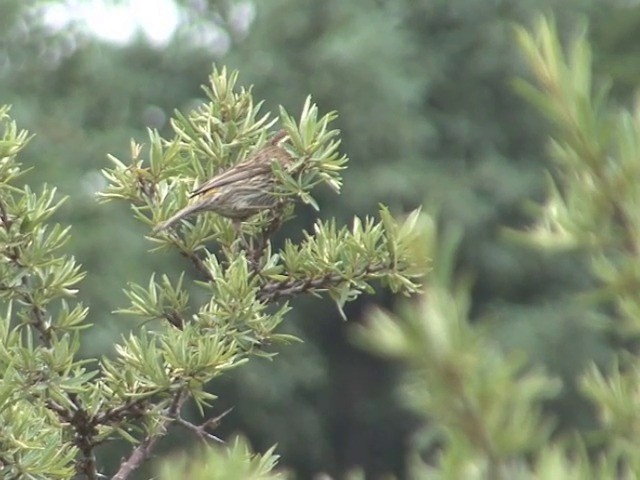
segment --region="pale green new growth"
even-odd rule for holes
[[[278,456],[274,454],[274,447],[261,455],[252,454],[245,442],[237,438],[226,452],[212,448],[203,448],[194,458],[180,457],[164,463],[159,476],[159,480],[171,480],[181,478],[193,480],[284,480],[287,475],[273,471],[278,461]]]

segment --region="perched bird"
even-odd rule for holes
[[[181,220],[195,213],[206,211],[212,211],[232,219],[237,223],[241,222],[262,211],[275,207],[279,200],[274,194],[276,179],[273,174],[272,165],[276,161],[284,168],[290,165],[293,160],[286,150],[279,145],[287,137],[287,133],[282,129],[263,147],[243,161],[198,186],[189,196],[195,199],[188,205],[160,224],[154,229],[156,233],[169,228]]]

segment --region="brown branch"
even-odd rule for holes
[[[280,281],[269,281],[261,288],[257,295],[260,300],[268,303],[283,298],[289,298],[299,294],[318,289],[325,288],[338,283],[343,280],[342,276],[335,274],[328,274],[323,277],[312,279],[291,279]]]
[[[217,428],[221,420],[229,414],[234,409],[230,408],[216,417],[211,418],[200,425],[196,425],[177,415],[174,421],[179,425],[194,433],[200,440],[204,441],[211,440],[220,443],[226,443],[222,439],[208,432],[207,430]]]
[[[7,211],[4,202],[0,201],[0,220],[2,223],[2,227],[8,232],[12,224],[12,220],[10,219]]]
[[[64,422],[69,422],[71,417],[70,411],[69,410],[53,400],[49,399],[45,399],[45,406],[50,410],[57,414],[58,414],[59,418]]]
[[[206,431],[208,427],[207,422],[200,425],[196,425],[182,418],[175,418],[175,423],[187,429],[195,434],[199,438],[204,441],[209,440],[224,444],[224,441],[218,437]]]
[[[211,274],[207,268],[202,258],[193,252],[186,251],[182,248],[178,247],[180,254],[184,257],[190,260],[198,272],[202,274],[206,280],[210,282],[214,280]]]
[[[83,473],[88,480],[98,480],[99,477],[94,449],[95,446],[92,441],[92,438],[86,438],[78,434],[76,444],[82,454],[82,458],[78,460],[76,469],[78,473]]]
[[[94,450],[97,444],[94,437],[98,434],[95,419],[91,417],[83,406],[77,394],[73,393],[67,393],[68,398],[76,408],[67,408],[63,406],[51,399],[46,399],[44,403],[47,408],[57,414],[59,418],[62,422],[70,425],[74,432],[74,443],[80,452],[82,457],[76,461],[76,472],[83,475],[89,480],[97,480],[99,477]]]
[[[141,418],[147,410],[148,400],[146,399],[136,399],[134,400],[130,400],[122,405],[117,407],[111,408],[95,416],[94,420],[97,425],[113,425],[113,424],[121,421],[126,418]]]
[[[157,436],[147,436],[139,446],[135,448],[133,452],[127,460],[121,466],[117,473],[112,478],[112,480],[126,480],[150,455],[160,436],[156,435]]]
[[[98,472],[94,449],[96,445],[94,438],[97,434],[97,430],[94,423],[88,416],[86,411],[80,405],[75,395],[69,393],[69,397],[78,408],[73,412],[66,408],[49,399],[45,401],[46,407],[58,414],[59,418],[64,422],[69,424],[74,429],[74,442],[80,452],[82,457],[76,461],[76,472],[79,474],[84,474],[88,480],[98,480]]]
[[[179,313],[175,311],[171,311],[164,314],[164,318],[172,325],[178,329],[183,330],[186,323],[185,319]]]
[[[165,412],[165,418],[162,422],[160,433],[149,435],[135,448],[127,460],[122,463],[117,473],[112,478],[112,480],[127,480],[133,472],[139,468],[150,455],[157,442],[166,434],[166,430],[169,424],[175,421],[188,397],[181,389],[175,395],[171,404]]]
[[[31,293],[18,291],[16,293],[24,303],[29,306],[31,320],[30,324],[36,329],[43,344],[48,348],[52,348],[52,329],[46,326],[45,315],[45,310],[40,306],[36,304]],[[21,250],[15,245],[4,252],[12,265],[19,269],[25,267],[21,260]],[[7,211],[5,203],[0,200],[0,226],[8,233],[13,223]],[[28,290],[28,284],[27,273],[21,279],[21,286]]]
[[[250,244],[245,249],[250,269],[254,274],[259,275],[260,271],[260,260],[263,256],[265,249],[266,249],[273,234],[279,230],[284,222],[284,217],[286,204],[281,200],[269,213],[269,217],[266,224],[256,236],[251,238]]]
[[[112,425],[126,418],[140,418],[146,411],[147,399],[141,399],[131,400],[118,407],[109,409],[95,416],[89,416],[87,410],[83,408],[76,394],[68,394],[70,401],[75,405],[76,409],[69,409],[50,399],[45,399],[45,405],[48,409],[57,414],[62,422],[70,425],[74,431],[74,442],[82,454],[82,458],[77,461],[76,471],[90,480],[97,480],[99,476],[94,450],[102,441],[95,439],[98,433],[97,426],[102,425]]]
[[[175,422],[193,433],[200,439],[204,441],[209,440],[224,444],[225,442],[218,437],[208,432],[207,429],[214,429],[218,427],[222,419],[233,410],[229,409],[216,417],[209,419],[200,425],[196,425],[184,419],[178,415],[175,419]]]
[[[43,345],[48,348],[51,348],[53,344],[53,339],[52,328],[46,326],[45,315],[45,310],[34,302],[32,294],[25,293],[21,295],[24,302],[30,305],[30,315],[32,319],[30,323],[36,330]],[[23,283],[26,283],[26,277],[23,277]]]
[[[261,287],[257,297],[264,302],[271,302],[283,298],[289,298],[294,296],[300,294],[315,290],[323,290],[333,286],[338,285],[346,280],[342,274],[336,273],[329,273],[321,277],[312,279],[289,279],[281,281],[268,281]],[[360,272],[356,272],[353,276],[354,279],[362,279],[368,275],[380,272],[390,268],[387,264],[383,264],[364,266]]]
[[[75,409],[69,409],[50,399],[45,400],[46,407],[57,414],[61,421],[70,425],[75,430],[74,442],[83,456],[77,462],[76,470],[79,474],[83,474],[89,480],[97,480],[100,476],[98,472],[94,449],[101,441],[96,440],[98,425],[112,425],[126,418],[141,418],[146,411],[147,399],[130,400],[119,407],[112,408],[94,416],[89,416],[87,410],[83,408],[76,394],[69,394],[69,398],[75,406]],[[176,400],[181,400],[176,397],[167,412],[172,412],[176,407]],[[155,442],[149,442],[149,450],[148,455]]]

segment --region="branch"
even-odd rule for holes
[[[196,434],[202,441],[210,440],[224,444],[223,440],[216,436],[207,432],[207,429],[214,429],[219,425],[222,418],[223,418],[233,410],[229,409],[216,417],[209,419],[200,425],[196,425],[178,416],[175,418],[175,422]]]
[[[147,399],[136,399],[134,400],[130,400],[124,404],[115,408],[111,408],[102,413],[98,414],[94,418],[95,423],[101,425],[112,425],[122,420],[127,417],[132,418],[140,418],[147,410]]]
[[[82,454],[82,458],[78,460],[76,469],[78,473],[84,473],[88,480],[99,480],[95,455],[94,450],[95,445],[93,441],[93,435],[85,435],[79,431],[76,432],[76,444]]]
[[[52,327],[47,327],[45,319],[45,310],[33,301],[33,296],[27,292],[21,295],[22,300],[30,307],[31,324],[38,333],[43,345],[48,348],[52,348],[53,343]],[[26,285],[26,277],[23,277],[22,282]]]
[[[321,277],[313,279],[291,279],[280,281],[267,281],[261,288],[257,295],[260,300],[266,302],[271,302],[283,298],[289,298],[299,294],[315,290],[323,290],[335,285],[338,285],[346,280],[342,274],[338,273],[329,273]],[[362,279],[368,275],[380,272],[389,269],[389,265],[384,264],[370,265],[362,268],[361,271],[353,275],[353,279]]]
[[[251,246],[247,250],[247,256],[250,262],[253,267],[257,266],[260,258],[263,254],[268,242],[275,232],[276,232],[280,229],[284,222],[284,214],[286,205],[283,200],[280,200],[278,204],[269,212],[269,220],[265,226],[255,238],[255,244],[251,241]]]
[[[0,220],[2,223],[2,227],[7,231],[9,230],[12,224],[12,221],[9,216],[5,205],[4,202],[0,201]]]
[[[199,273],[200,272],[204,277],[207,281],[211,282],[214,280],[211,274],[207,268],[203,260],[197,255],[193,252],[187,251],[178,246],[177,246],[181,255],[186,258],[189,259]]]
[[[150,455],[157,442],[166,434],[167,426],[174,421],[179,414],[188,397],[182,389],[176,393],[172,402],[165,412],[165,417],[162,421],[160,428],[160,433],[149,435],[143,440],[139,446],[134,449],[132,453],[126,461],[122,463],[119,470],[112,478],[112,480],[127,480],[133,472],[139,468],[142,464]]]
[[[30,324],[33,326],[38,333],[43,345],[48,348],[52,348],[52,332],[51,328],[46,326],[45,315],[45,310],[40,306],[35,304],[32,294],[28,292],[29,287],[27,278],[28,274],[27,272],[21,279],[21,284],[27,292],[15,292],[20,298],[29,308],[31,320]],[[18,246],[13,245],[4,253],[14,267],[21,269],[25,267],[21,260],[21,252]],[[0,201],[0,227],[4,229],[8,235],[13,223],[8,213],[5,203]]]
[[[84,475],[89,480],[95,480],[99,479],[94,449],[96,445],[94,439],[98,432],[96,426],[95,420],[90,416],[75,393],[69,393],[68,397],[75,407],[74,410],[67,409],[51,400],[45,402],[48,408],[56,412],[63,421],[67,421],[73,428],[75,432],[74,442],[83,456],[77,461],[76,471]]]
[[[185,326],[186,322],[184,318],[176,311],[172,311],[165,314],[164,317],[168,322],[179,330],[183,330]]]
[[[82,458],[77,463],[76,471],[83,474],[90,480],[97,480],[99,476],[94,452],[94,448],[102,442],[95,439],[98,425],[112,425],[122,420],[126,417],[139,418],[146,412],[146,399],[131,400],[120,406],[91,417],[87,416],[87,410],[83,408],[75,394],[69,394],[69,398],[77,408],[75,410],[71,410],[50,399],[45,399],[45,407],[57,414],[61,421],[72,426],[75,432],[74,442],[82,454]]]

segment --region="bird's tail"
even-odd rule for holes
[[[163,222],[159,224],[153,229],[153,234],[158,233],[163,231],[171,227],[178,222],[183,219],[197,212],[202,209],[202,202],[195,202],[191,204],[186,206],[177,212],[168,219]]]

